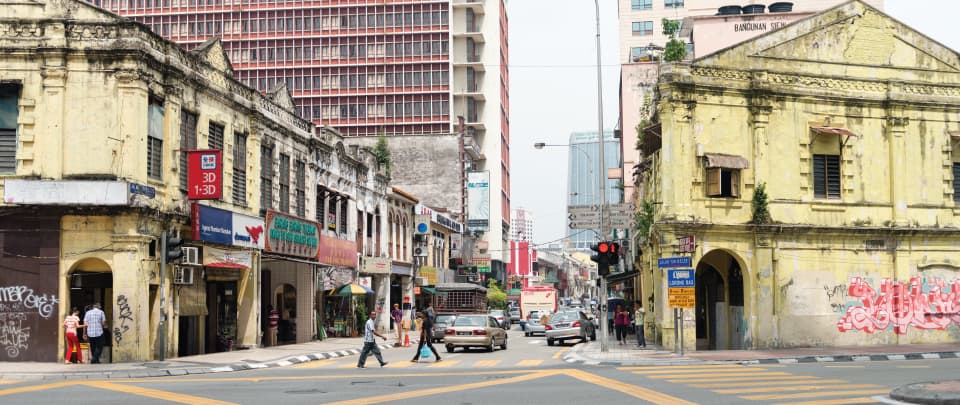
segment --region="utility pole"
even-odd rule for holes
[[[595,0],[596,33],[597,99],[598,128],[599,170],[599,196],[600,200],[599,207],[599,236],[602,242],[606,237],[604,226],[604,213],[606,209],[606,191],[605,189],[606,177],[603,123],[602,78],[601,49],[600,32],[600,17],[599,0]],[[601,336],[600,340],[601,352],[609,352],[608,344],[607,299],[607,284],[605,276],[600,276],[600,305],[602,309],[601,330]]]
[[[160,307],[159,322],[158,333],[159,331],[158,342],[158,354],[157,358],[161,361],[165,361],[165,346],[166,326],[165,297],[166,299],[165,288],[165,279],[167,260],[167,231],[161,231],[161,252],[160,256],[161,260],[159,272]]]

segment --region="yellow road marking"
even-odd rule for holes
[[[544,361],[542,360],[523,360],[519,362],[518,361],[517,366],[536,366],[542,363]]]
[[[23,381],[19,380],[0,380],[0,385],[6,385],[15,384]]]
[[[447,368],[451,367],[460,363],[460,361],[454,360],[444,360],[438,363],[431,364],[426,367],[433,368]]]
[[[695,369],[709,369],[724,368],[728,367],[733,368],[747,368],[747,366],[739,365],[689,365],[687,366],[640,366],[618,367],[618,370],[626,371],[659,370],[672,370]],[[767,365],[763,366],[767,368]]]
[[[766,372],[762,373],[752,372],[721,372],[719,373],[708,373],[686,374],[653,375],[646,377],[653,379],[689,378],[708,377],[712,378],[715,377],[747,377],[792,375],[786,372]]]
[[[344,364],[339,364],[339,363],[335,365],[337,369],[355,368],[358,364],[352,361],[350,361]],[[373,365],[378,365],[374,359]],[[370,366],[368,365],[364,365],[368,367]],[[369,360],[367,363],[370,364]]]
[[[758,393],[776,392],[785,391],[806,391],[830,389],[843,389],[878,388],[882,386],[871,384],[849,384],[827,385],[819,385],[805,385],[783,386],[779,386],[756,388],[741,388],[725,389],[711,390],[714,392],[724,394],[735,394]]]
[[[305,376],[248,377],[191,378],[175,377],[161,377],[146,379],[111,379],[110,381],[116,383],[136,383],[140,384],[161,383],[184,383],[207,382],[235,382],[240,381],[253,382],[276,381],[319,380],[356,378],[361,377],[371,377],[370,373],[357,373],[315,376],[317,375]],[[377,378],[410,377],[451,376],[467,376],[535,373],[542,370],[521,369],[518,370],[478,371],[465,372],[417,373],[376,374]]]
[[[383,395],[337,402],[326,404],[329,405],[350,405],[371,404],[408,399],[426,396],[467,390],[514,383],[537,379],[555,374],[555,371],[543,371],[514,377],[473,383],[434,388]]]
[[[712,378],[694,378],[672,379],[666,381],[673,383],[693,383],[716,382],[733,381],[731,382],[746,381],[784,380],[816,379],[819,378],[814,376],[797,376],[793,375],[781,376],[775,376],[759,375],[761,376],[745,377],[734,377]]]
[[[473,363],[474,368],[475,367],[491,367],[495,366],[500,363],[500,360],[485,360],[481,361],[477,361]]]
[[[866,366],[858,365],[853,366],[849,365],[828,365],[824,367],[827,368],[863,368]]]
[[[860,397],[858,398],[847,398],[843,399],[827,400],[807,401],[801,402],[781,403],[778,405],[835,405],[854,404],[873,403],[878,402],[869,397]]]
[[[795,385],[816,383],[819,384],[842,383],[847,383],[847,380],[835,379],[831,379],[812,381],[805,379],[806,380],[792,381],[762,381],[758,382],[754,381],[746,382],[728,382],[699,384],[693,384],[690,386],[697,388],[716,388],[739,387],[746,387],[769,386],[772,384],[777,384],[781,386],[786,385]]]
[[[564,354],[568,351],[570,350],[569,346],[568,348],[565,348],[555,353],[552,357],[552,359],[558,359]]]
[[[324,360],[314,361],[295,365],[294,368],[317,368],[322,367],[336,363],[339,359],[326,359]]]
[[[913,366],[897,366],[896,368],[912,369],[929,368],[930,368],[930,366],[922,365],[917,365]]]
[[[40,391],[76,385],[80,382],[72,381],[65,381],[61,382],[46,384],[38,385],[21,387],[5,389],[0,391],[0,396],[7,395],[29,392]]]
[[[409,361],[398,361],[394,362],[390,362],[390,364],[386,367],[389,368],[405,368],[410,367],[418,363],[414,363]]]
[[[713,374],[723,372],[736,372],[740,373],[753,372],[762,372],[769,371],[761,368],[720,368],[710,369],[704,368],[702,369],[667,370],[640,370],[632,371],[633,374],[643,375],[656,374],[701,374],[699,373]]]
[[[131,394],[145,397],[186,404],[202,404],[225,405],[233,405],[234,403],[230,402],[220,401],[213,399],[194,396],[172,392],[158,390],[128,385],[118,384],[102,381],[97,382],[88,382],[83,384],[92,387]]]
[[[763,395],[741,396],[740,398],[751,400],[765,400],[788,399],[794,399],[813,398],[830,396],[853,395],[869,395],[886,394],[890,392],[889,388],[884,389],[862,390],[832,391],[822,391],[810,393],[783,394],[769,395]]]
[[[686,405],[696,404],[662,393],[637,386],[628,384],[615,380],[603,377],[580,370],[572,369],[558,371],[562,374],[567,375],[592,384],[622,392],[622,393],[657,404]]]

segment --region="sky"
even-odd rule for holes
[[[537,151],[532,145],[537,142],[560,145],[567,144],[571,131],[597,131],[597,95],[595,7],[591,0],[508,0],[509,31],[510,91],[511,203],[513,208],[523,208],[532,212],[535,219],[533,240],[537,244],[546,244],[560,240],[572,233],[566,226],[566,188],[568,148],[562,147],[547,147]],[[885,0],[884,12],[954,50],[960,50],[960,31],[953,26],[960,11],[960,0]],[[603,129],[608,130],[616,125],[618,108],[619,58],[616,0],[600,0],[601,61],[604,112]]]

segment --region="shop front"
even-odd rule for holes
[[[309,342],[317,336],[316,319],[314,308],[315,274],[318,262],[320,225],[313,221],[273,211],[266,211],[266,242],[261,269],[261,312],[268,321],[264,330],[264,345],[269,346]],[[276,322],[269,321],[271,314]]]
[[[390,312],[391,292],[390,284],[391,264],[391,260],[387,258],[382,258],[363,256],[360,272],[361,278],[368,277],[371,279],[371,283],[368,287],[375,293],[367,296],[367,308],[369,308],[377,313],[376,324],[376,328],[381,331],[389,330],[391,326]]]
[[[317,293],[317,307],[320,314],[320,321],[322,337],[342,337],[355,336],[358,332],[357,321],[354,311],[357,305],[354,292],[349,286],[357,283],[357,251],[355,242],[321,235],[319,239],[319,253],[317,258],[320,263],[318,274]],[[365,300],[365,293],[361,295]]]
[[[394,304],[399,305],[404,314],[404,318],[412,321],[414,316],[413,305],[413,299],[414,293],[412,279],[412,273],[413,267],[411,263],[392,261],[391,265],[390,286],[391,291],[389,308],[392,310]],[[394,330],[399,326],[391,324]]]
[[[184,258],[174,272],[173,288],[176,305],[172,324],[176,326],[177,354],[181,356],[228,351],[256,346],[258,341],[257,324],[257,298],[256,289],[260,258],[260,249],[264,248],[264,223],[262,219],[200,204],[194,204],[192,210],[192,241],[188,242]],[[195,249],[196,255],[189,253]]]

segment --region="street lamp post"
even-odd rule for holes
[[[601,240],[605,239],[606,235],[604,228],[604,213],[606,209],[605,170],[605,159],[603,121],[602,82],[600,29],[600,19],[599,0],[594,0],[595,4],[596,36],[597,96],[598,133],[599,163],[599,173],[600,179],[599,194],[600,200],[599,215],[600,219],[599,230]],[[607,304],[607,285],[605,277],[600,276],[600,304],[604,311],[602,311],[603,316],[601,320],[601,337],[600,342],[601,352],[608,352],[608,323],[606,320],[608,308],[606,308]]]

